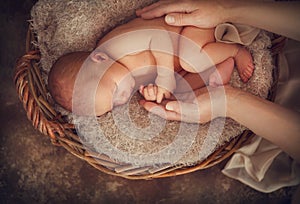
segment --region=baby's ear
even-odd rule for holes
[[[94,62],[99,63],[97,62],[102,62],[109,59],[109,57],[105,53],[100,51],[94,50],[91,54],[91,58]]]

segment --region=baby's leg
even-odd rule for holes
[[[217,69],[209,76],[209,85],[215,87],[229,83],[234,67],[234,62],[233,58],[228,58],[228,59],[217,65],[216,64]]]
[[[207,85],[215,86],[227,84],[230,80],[231,76],[234,66],[234,62],[233,58],[228,58],[228,59],[221,63],[217,65],[216,64],[216,68],[213,67],[208,69],[203,72],[199,73],[192,73],[188,72],[177,79],[176,84],[177,82],[177,87],[175,91],[177,93],[181,93],[188,92],[192,90],[196,90],[203,87]]]
[[[215,41],[214,34],[214,29],[202,29],[195,27],[187,26],[182,29],[178,50],[180,64],[183,69],[189,72],[198,73],[203,71],[214,65],[213,63],[205,52],[202,52],[202,47],[208,43]]]
[[[234,57],[236,66],[238,70],[240,76],[243,82],[247,82],[251,77],[253,75],[254,67],[253,61],[252,57],[250,53],[246,48],[242,47],[240,47],[238,52],[236,56]]]
[[[218,64],[231,57],[233,57],[240,76],[242,80],[242,81],[247,82],[252,75],[253,73],[254,67],[252,57],[249,51],[245,48],[237,44],[230,44],[214,42],[215,43],[209,43],[203,47],[203,51],[207,53],[210,57],[214,64]]]
[[[177,86],[174,92],[177,93],[181,93],[190,92],[199,88],[206,86],[207,80],[209,76],[213,71],[209,71],[211,70],[209,69],[205,71],[204,70],[205,74],[203,74],[208,76],[206,77],[202,77],[204,76],[199,74],[201,73],[196,73],[186,72],[186,74],[182,75],[183,76],[177,75],[178,76],[176,82]],[[207,75],[206,72],[209,72]]]
[[[249,51],[239,45],[235,44],[231,44],[221,43],[215,42],[214,33],[214,29],[201,29],[194,27],[185,27],[182,32],[182,37],[180,38],[179,55],[180,59],[180,63],[183,69],[190,72],[201,72],[217,64],[218,64],[231,57],[233,57],[240,75],[241,79],[245,82],[249,80],[253,73],[254,67],[252,57]],[[190,40],[185,39],[189,38]]]

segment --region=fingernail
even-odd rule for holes
[[[175,22],[175,18],[173,16],[169,15],[168,14],[165,18],[165,21],[169,24],[174,24]]]
[[[173,111],[174,110],[172,106],[168,104],[166,106],[167,111],[168,110]]]

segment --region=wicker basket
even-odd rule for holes
[[[247,130],[224,145],[213,153],[205,160],[195,165],[191,166],[178,165],[176,166],[166,166],[159,169],[154,169],[151,167],[136,168],[128,164],[121,164],[104,155],[97,153],[93,153],[84,146],[76,132],[74,125],[67,122],[60,113],[55,110],[47,98],[48,91],[41,76],[40,61],[40,53],[37,47],[34,46],[32,42],[35,38],[31,27],[29,27],[26,40],[26,54],[17,61],[15,73],[14,81],[19,97],[22,102],[28,118],[32,123],[35,128],[45,135],[49,136],[53,144],[63,147],[71,153],[87,162],[96,168],[105,173],[122,177],[129,179],[148,179],[174,176],[188,173],[208,168],[219,163],[233,154],[239,148],[245,144],[254,135],[251,131]],[[272,43],[272,51],[275,62],[277,62],[276,55],[281,49],[285,41],[284,37],[278,37]],[[277,82],[277,68],[275,68],[274,77],[274,83],[270,91],[268,99],[272,101],[274,99]]]

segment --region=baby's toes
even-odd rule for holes
[[[241,78],[244,83],[248,82],[249,78],[245,72],[244,71],[241,75]]]
[[[250,78],[252,74],[251,71],[247,70],[246,69],[243,73],[244,76],[248,78]]]
[[[248,66],[248,67],[245,71],[246,76],[249,78],[251,78],[253,74],[254,70],[255,69],[251,66]]]

